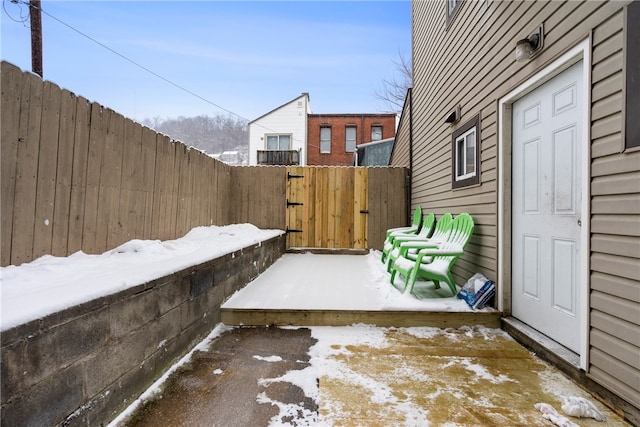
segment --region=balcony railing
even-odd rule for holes
[[[296,150],[257,150],[257,165],[300,165],[300,151]]]

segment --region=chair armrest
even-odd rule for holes
[[[436,256],[459,256],[464,254],[464,250],[460,247],[436,247],[434,248],[427,248],[419,250],[419,255]]]
[[[438,248],[438,243],[426,241],[425,239],[418,241],[404,241],[400,243],[399,247],[400,253],[399,251],[400,256],[405,257],[410,249],[421,249]]]
[[[406,235],[400,235],[395,237],[394,239],[394,243],[398,242],[396,243],[399,245],[403,242],[411,241],[418,242],[423,242],[421,241],[427,242],[431,240],[427,237],[416,235],[408,234]]]
[[[400,248],[418,249],[422,249],[437,248],[441,245],[436,242],[432,242],[424,239],[417,241],[404,241],[400,243]]]
[[[418,227],[412,227],[405,227],[394,229],[387,230],[387,237],[390,237],[395,238],[399,236],[409,235],[418,231]]]

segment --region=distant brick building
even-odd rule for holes
[[[396,114],[309,114],[307,125],[307,165],[327,165],[348,166],[353,164],[354,154],[356,147],[362,144],[394,137],[396,128]]]

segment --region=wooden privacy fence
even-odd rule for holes
[[[3,61],[1,65],[0,161],[1,189],[0,257],[2,266],[27,262],[43,255],[67,256],[79,250],[89,253],[101,253],[132,239],[174,239],[182,236],[193,227],[237,223],[250,223],[262,228],[287,229],[287,167],[231,167],[137,123],[97,103],[85,99]],[[312,199],[320,210],[312,218],[322,218],[321,231],[329,233],[328,224],[333,224],[334,235],[319,239],[316,231],[311,246],[323,245],[344,246],[343,229],[356,240],[352,247],[380,247],[384,229],[406,223],[404,169],[364,168],[344,168],[348,177],[332,172],[338,181],[319,173]],[[369,210],[368,216],[352,219],[360,231],[366,223],[367,233],[363,236],[344,225],[350,202],[354,209]],[[366,203],[345,192],[356,175],[366,177]],[[335,213],[328,214],[324,206],[335,206]],[[324,190],[321,185],[340,184]]]
[[[287,167],[286,221],[288,234],[287,239],[287,247],[340,248],[381,248],[387,228],[404,224],[407,216],[406,207],[406,168],[322,167]]]

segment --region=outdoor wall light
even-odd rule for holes
[[[544,29],[542,23],[536,30],[526,38],[518,41],[516,44],[515,54],[517,62],[524,62],[532,58],[536,54],[543,49],[544,35]]]

